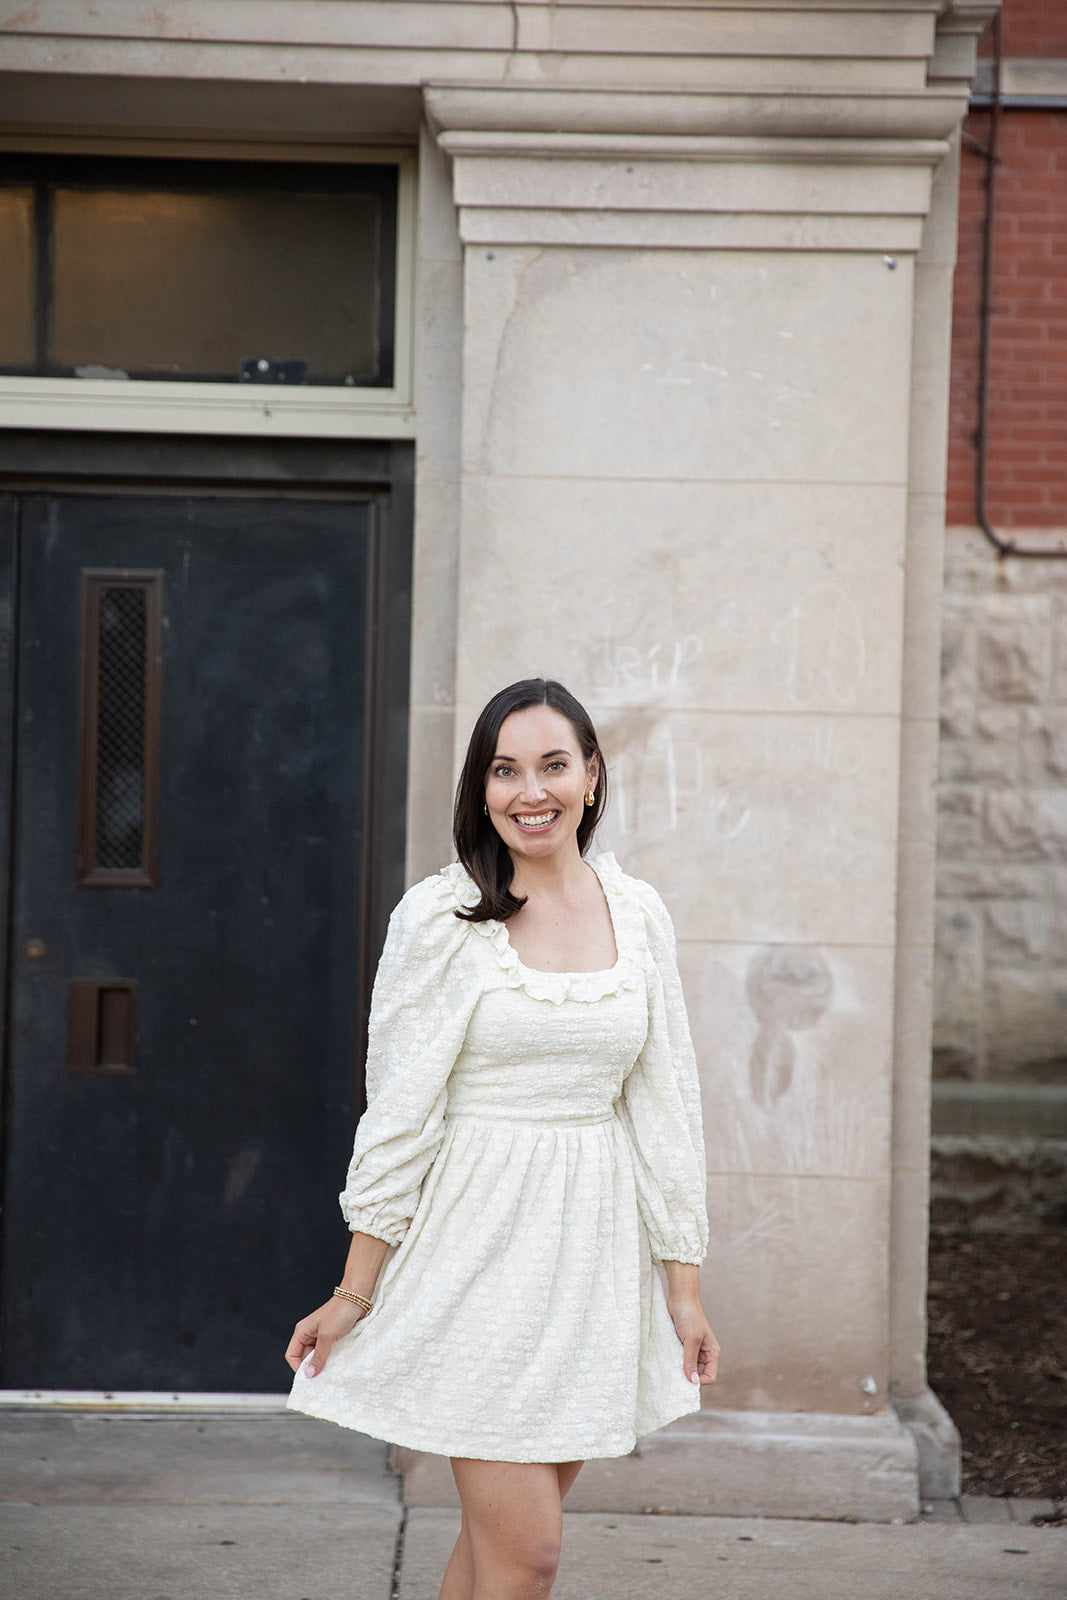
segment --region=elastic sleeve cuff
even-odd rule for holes
[[[383,1216],[378,1208],[364,1208],[346,1206],[342,1196],[341,1207],[342,1213],[351,1232],[361,1232],[381,1240],[392,1247],[398,1246],[403,1240],[408,1230],[409,1220],[390,1220]]]
[[[650,1239],[651,1248],[654,1261],[661,1265],[668,1261],[697,1266],[703,1265],[706,1254],[706,1249],[698,1245],[678,1243],[672,1247],[663,1246]]]

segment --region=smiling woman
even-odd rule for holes
[[[668,914],[652,887],[623,873],[610,855],[587,856],[607,792],[604,760],[587,711],[560,684],[535,678],[512,685],[490,700],[475,726],[457,793],[454,832],[459,861],[410,890],[394,913],[374,989],[367,1066],[368,1109],[360,1123],[341,1204],[354,1240],[335,1296],[297,1325],[285,1356],[296,1374],[290,1406],[413,1448],[450,1455],[463,1509],[462,1528],[441,1588],[442,1600],[548,1595],[559,1556],[562,1499],[586,1458],[626,1455],[640,1436],[700,1407],[699,1386],[715,1381],[719,1350],[699,1300],[698,1269],[708,1238],[699,1089]]]
[[[458,855],[481,890],[481,898],[469,917],[475,921],[489,915],[506,921],[521,909],[522,897],[514,892],[515,863],[510,852],[526,828],[516,819],[502,829],[498,819],[522,813],[534,818],[549,799],[574,798],[566,774],[580,786],[580,804],[557,808],[568,814],[566,826],[547,825],[546,832],[554,835],[553,848],[569,841],[571,857],[586,855],[607,802],[607,774],[592,721],[578,700],[554,680],[522,680],[499,692],[486,704],[473,730],[456,794],[453,828]],[[532,744],[520,751],[509,747],[522,741],[525,714],[538,716]],[[534,785],[525,804],[521,786],[533,780]],[[557,761],[564,765],[556,774],[548,771]]]
[[[517,836],[509,834],[505,824],[516,824],[521,835],[553,833],[554,848],[567,833],[566,820],[571,819],[575,833],[583,804],[594,800],[599,758],[595,752],[589,762],[583,762],[576,737],[564,716],[546,706],[516,712],[502,725],[499,743],[522,751],[518,756],[498,750],[486,780],[486,809],[506,844]],[[555,740],[560,741],[557,747],[538,754],[539,745]]]
[[[509,895],[517,903],[508,928],[510,944],[528,965],[544,970],[596,970],[613,966],[618,956],[609,911],[596,877],[582,863],[576,841],[584,810],[594,807],[601,759],[596,749],[586,758],[577,731],[564,713],[545,703],[514,711],[501,723],[496,752],[485,781],[485,812],[511,859]],[[543,892],[551,880],[555,891]]]

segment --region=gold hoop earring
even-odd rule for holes
[[[483,804],[483,810],[486,817],[488,817],[489,813],[487,804]]]
[[[595,803],[595,791],[590,790],[585,797],[585,805],[591,808]]]

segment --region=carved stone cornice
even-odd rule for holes
[[[972,33],[977,40],[1001,7],[1001,0],[943,0],[937,26],[939,31],[955,31]]]
[[[437,132],[470,131],[538,134],[711,136],[796,138],[945,140],[950,136],[966,107],[966,96],[956,92],[921,90],[907,93],[809,92],[672,92],[545,88],[538,86],[431,83],[423,90],[428,117]]]
[[[451,157],[489,156],[578,160],[601,157],[618,160],[707,163],[841,163],[864,165],[936,165],[948,151],[945,139],[873,138],[780,138],[768,136],[746,136],[540,132],[512,132],[465,129],[438,133],[438,143]]]
[[[997,7],[988,0],[945,0],[938,8],[907,5],[881,15],[887,31],[881,42],[922,70],[888,88],[872,58],[851,78],[843,56],[839,83],[829,61],[815,87],[785,73],[777,86],[759,88],[752,68],[732,81],[664,87],[652,74],[642,81],[640,56],[628,56],[617,83],[533,80],[516,66],[506,81],[434,78],[424,84],[425,115],[452,163],[461,234],[465,242],[673,248],[840,249],[911,253],[918,249],[930,200],[930,181],[966,111],[977,36]],[[787,37],[755,4],[748,13],[752,48],[784,49]],[[856,4],[839,9],[841,49],[860,15],[869,24],[874,10]],[[739,49],[743,3],[732,5],[733,48]],[[816,7],[825,26],[836,8]]]
[[[165,0],[146,8],[112,0],[74,7],[66,0],[37,0],[0,20],[0,116],[10,125],[108,121],[116,126],[150,125],[259,128],[264,113],[248,97],[277,95],[270,128],[333,132],[340,120],[352,135],[416,133],[420,89],[436,130],[797,139],[945,139],[959,119],[974,63],[975,40],[997,8],[992,0],[544,0],[275,0],[268,7],[225,0]],[[110,103],[106,120],[92,94],[96,86]]]

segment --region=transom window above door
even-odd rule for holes
[[[397,229],[397,169],[387,165],[4,156],[0,157],[0,373],[16,376],[391,388],[393,383]]]

